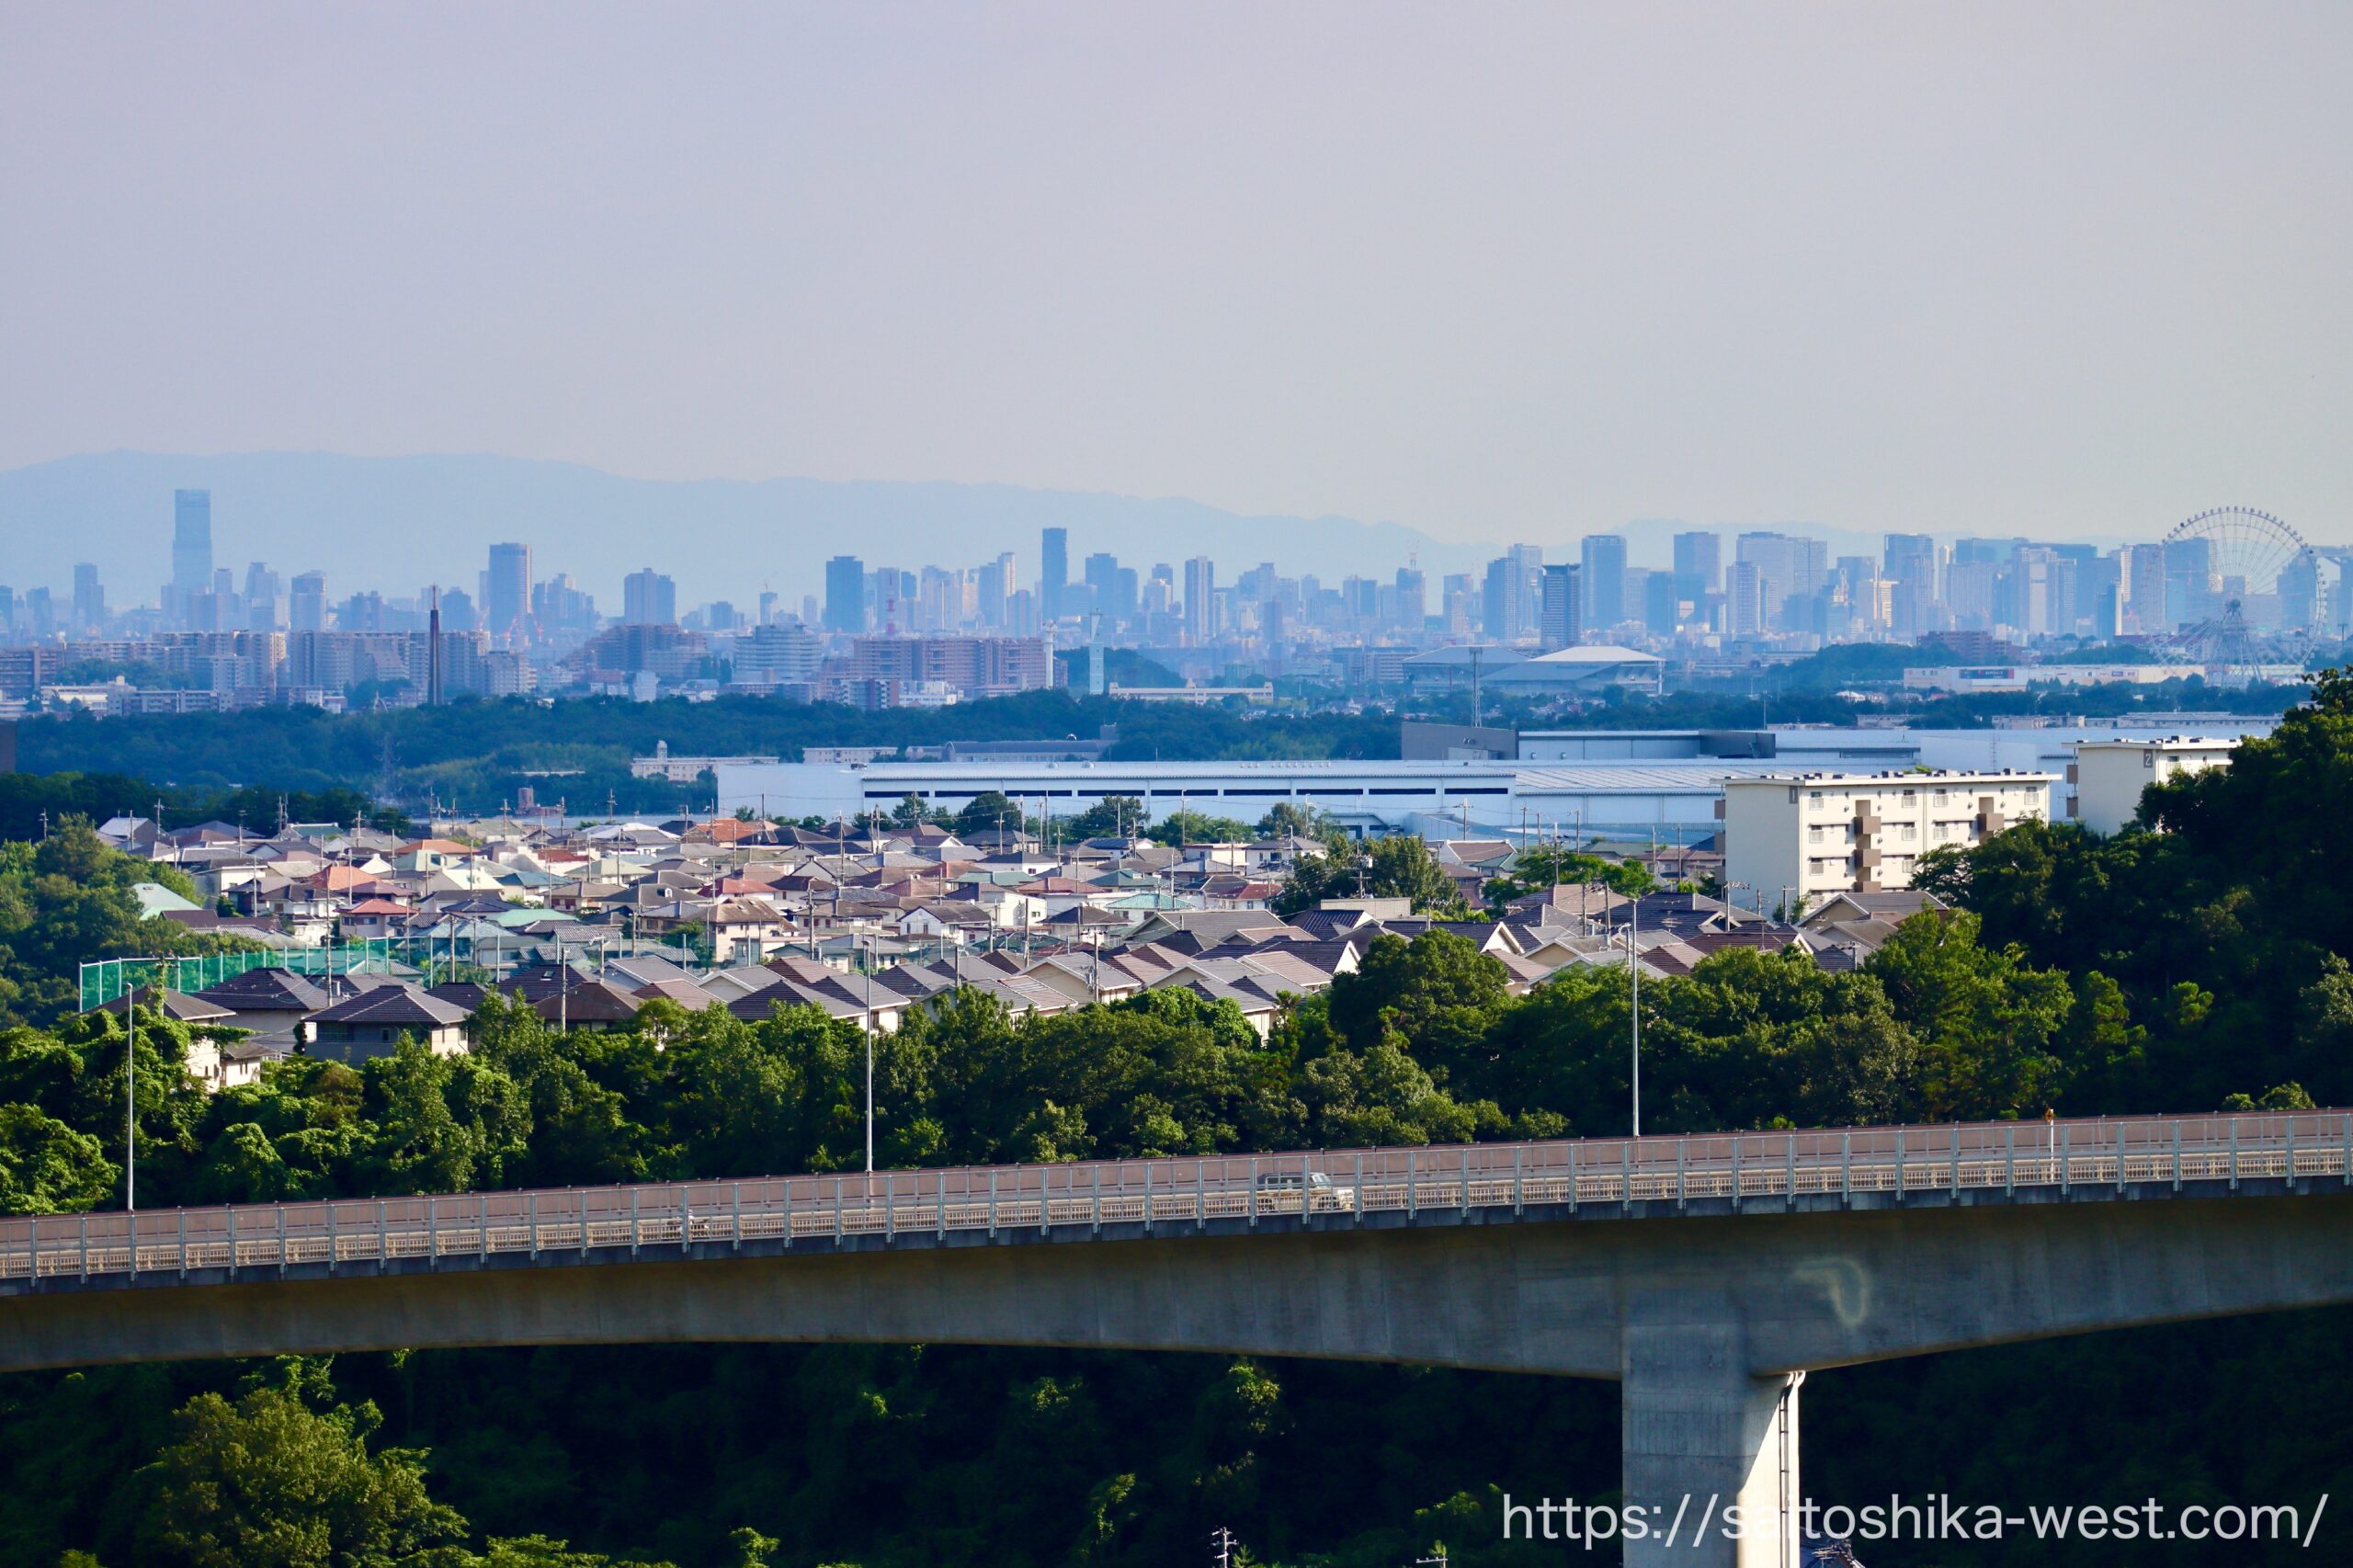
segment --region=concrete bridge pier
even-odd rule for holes
[[[1631,1568],[1790,1568],[1797,1562],[1800,1499],[1798,1392],[1803,1373],[1753,1376],[1741,1316],[1728,1298],[1646,1296],[1630,1302],[1622,1335],[1622,1502],[1629,1523],[1622,1561]]]

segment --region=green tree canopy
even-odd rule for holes
[[[1463,903],[1454,882],[1438,864],[1428,845],[1415,835],[1395,835],[1317,855],[1302,856],[1273,907],[1286,916],[1316,907],[1324,899],[1358,897],[1360,885],[1366,897],[1408,899],[1415,913],[1447,918],[1469,918],[1472,912]]]

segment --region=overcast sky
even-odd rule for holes
[[[0,2],[0,466],[98,449],[479,451],[577,460],[639,476],[955,479],[1191,497],[1236,509],[1394,518],[1447,538],[1557,538],[1643,517],[2147,537],[2201,506],[2239,501],[2280,513],[2317,541],[2353,540],[2353,5],[1759,5],[571,6],[62,5]]]

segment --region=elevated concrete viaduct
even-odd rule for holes
[[[1622,1383],[1625,1497],[1667,1521],[1687,1496],[1708,1538],[1630,1541],[1629,1563],[1790,1564],[1799,1483],[1796,1386],[1804,1370],[2061,1334],[2353,1301],[2353,1117],[2314,1116],[1883,1130],[926,1172],[150,1213],[67,1216],[0,1227],[0,1369],[409,1347],[693,1341],[927,1342],[1202,1351],[1399,1361],[1612,1379]],[[1734,1505],[1747,1526],[1735,1540],[1722,1527]]]

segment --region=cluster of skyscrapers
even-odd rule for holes
[[[2216,616],[2226,602],[2254,629],[2340,630],[2353,596],[2343,591],[2344,552],[2301,551],[2271,581],[2248,583],[2205,537],[2115,547],[2010,538],[1888,533],[1878,553],[1833,555],[1828,541],[1794,529],[1715,530],[1659,522],[1586,535],[1563,551],[1515,543],[1480,571],[1428,578],[1415,559],[1383,574],[1286,574],[1264,562],[1222,577],[1210,557],[1127,563],[1107,550],[1075,555],[1067,527],[1041,529],[1033,574],[1010,549],[969,565],[889,566],[843,553],[824,562],[821,596],[710,601],[681,611],[673,578],[649,565],[624,577],[617,618],[564,572],[540,577],[528,542],[494,542],[472,586],[426,586],[404,597],[366,588],[333,597],[326,574],[217,564],[210,494],[186,489],[174,494],[170,574],[153,606],[111,607],[96,565],[75,567],[71,601],[0,586],[0,644],[47,652],[0,672],[0,696],[22,697],[44,672],[80,666],[159,667],[242,689],[399,687],[426,667],[449,677],[441,690],[663,689],[690,684],[895,701],[1017,690],[1059,679],[1051,649],[1134,647],[1189,680],[1328,676],[1351,688],[1392,678],[1400,656],[1454,644],[1501,644],[1525,654],[1600,644],[1699,662],[1848,642],[1906,642],[1955,633],[2009,648],[2157,638]]]

